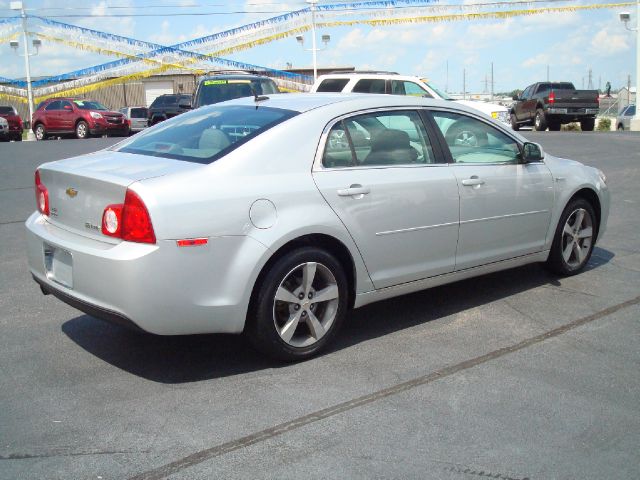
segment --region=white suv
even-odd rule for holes
[[[357,71],[353,72],[332,73],[320,76],[311,88],[311,92],[372,93],[419,96],[445,100],[454,100],[434,86],[428,83],[426,79],[415,76],[406,76],[391,72],[380,72]],[[467,100],[455,100],[461,104],[471,107],[501,122],[511,128],[508,108],[496,104]]]

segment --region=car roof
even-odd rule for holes
[[[341,72],[324,74],[318,77],[318,80],[331,79],[354,79],[380,78],[385,79],[403,79],[422,80],[425,76],[405,75],[396,72],[374,71],[356,71],[354,72]]]
[[[445,106],[472,113],[478,113],[478,111],[455,102],[420,97],[378,94],[348,93],[283,93],[267,95],[267,99],[256,102],[254,97],[245,97],[215,104],[219,105],[238,105],[265,106],[296,111],[301,113],[330,105],[343,104],[345,112],[370,108],[403,107]]]

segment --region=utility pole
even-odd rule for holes
[[[494,99],[494,66],[492,61],[491,63],[491,96],[490,98],[492,102]]]
[[[550,80],[550,69],[548,64],[547,63],[546,70],[546,79],[548,83]]]
[[[463,69],[463,99],[466,100],[466,69]]]
[[[592,73],[592,69],[590,68],[588,72],[588,84],[587,89],[593,89]]]

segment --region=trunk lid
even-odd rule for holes
[[[96,153],[45,164],[39,167],[41,180],[49,192],[50,215],[49,221],[53,224],[82,235],[103,240],[115,241],[101,233],[102,213],[107,205],[123,203],[127,187],[137,181],[203,167],[203,165],[184,161],[109,151],[102,151]]]

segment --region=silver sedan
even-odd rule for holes
[[[35,175],[37,209],[26,222],[30,271],[43,290],[96,317],[163,335],[245,332],[256,348],[283,360],[302,360],[319,352],[333,340],[350,309],[419,290],[537,261],[563,276],[578,273],[586,266],[595,244],[605,231],[610,204],[605,174],[594,168],[543,153],[542,148],[476,111],[454,103],[417,98],[374,95],[288,94],[241,99],[201,108],[166,121],[102,152],[40,165]]]

